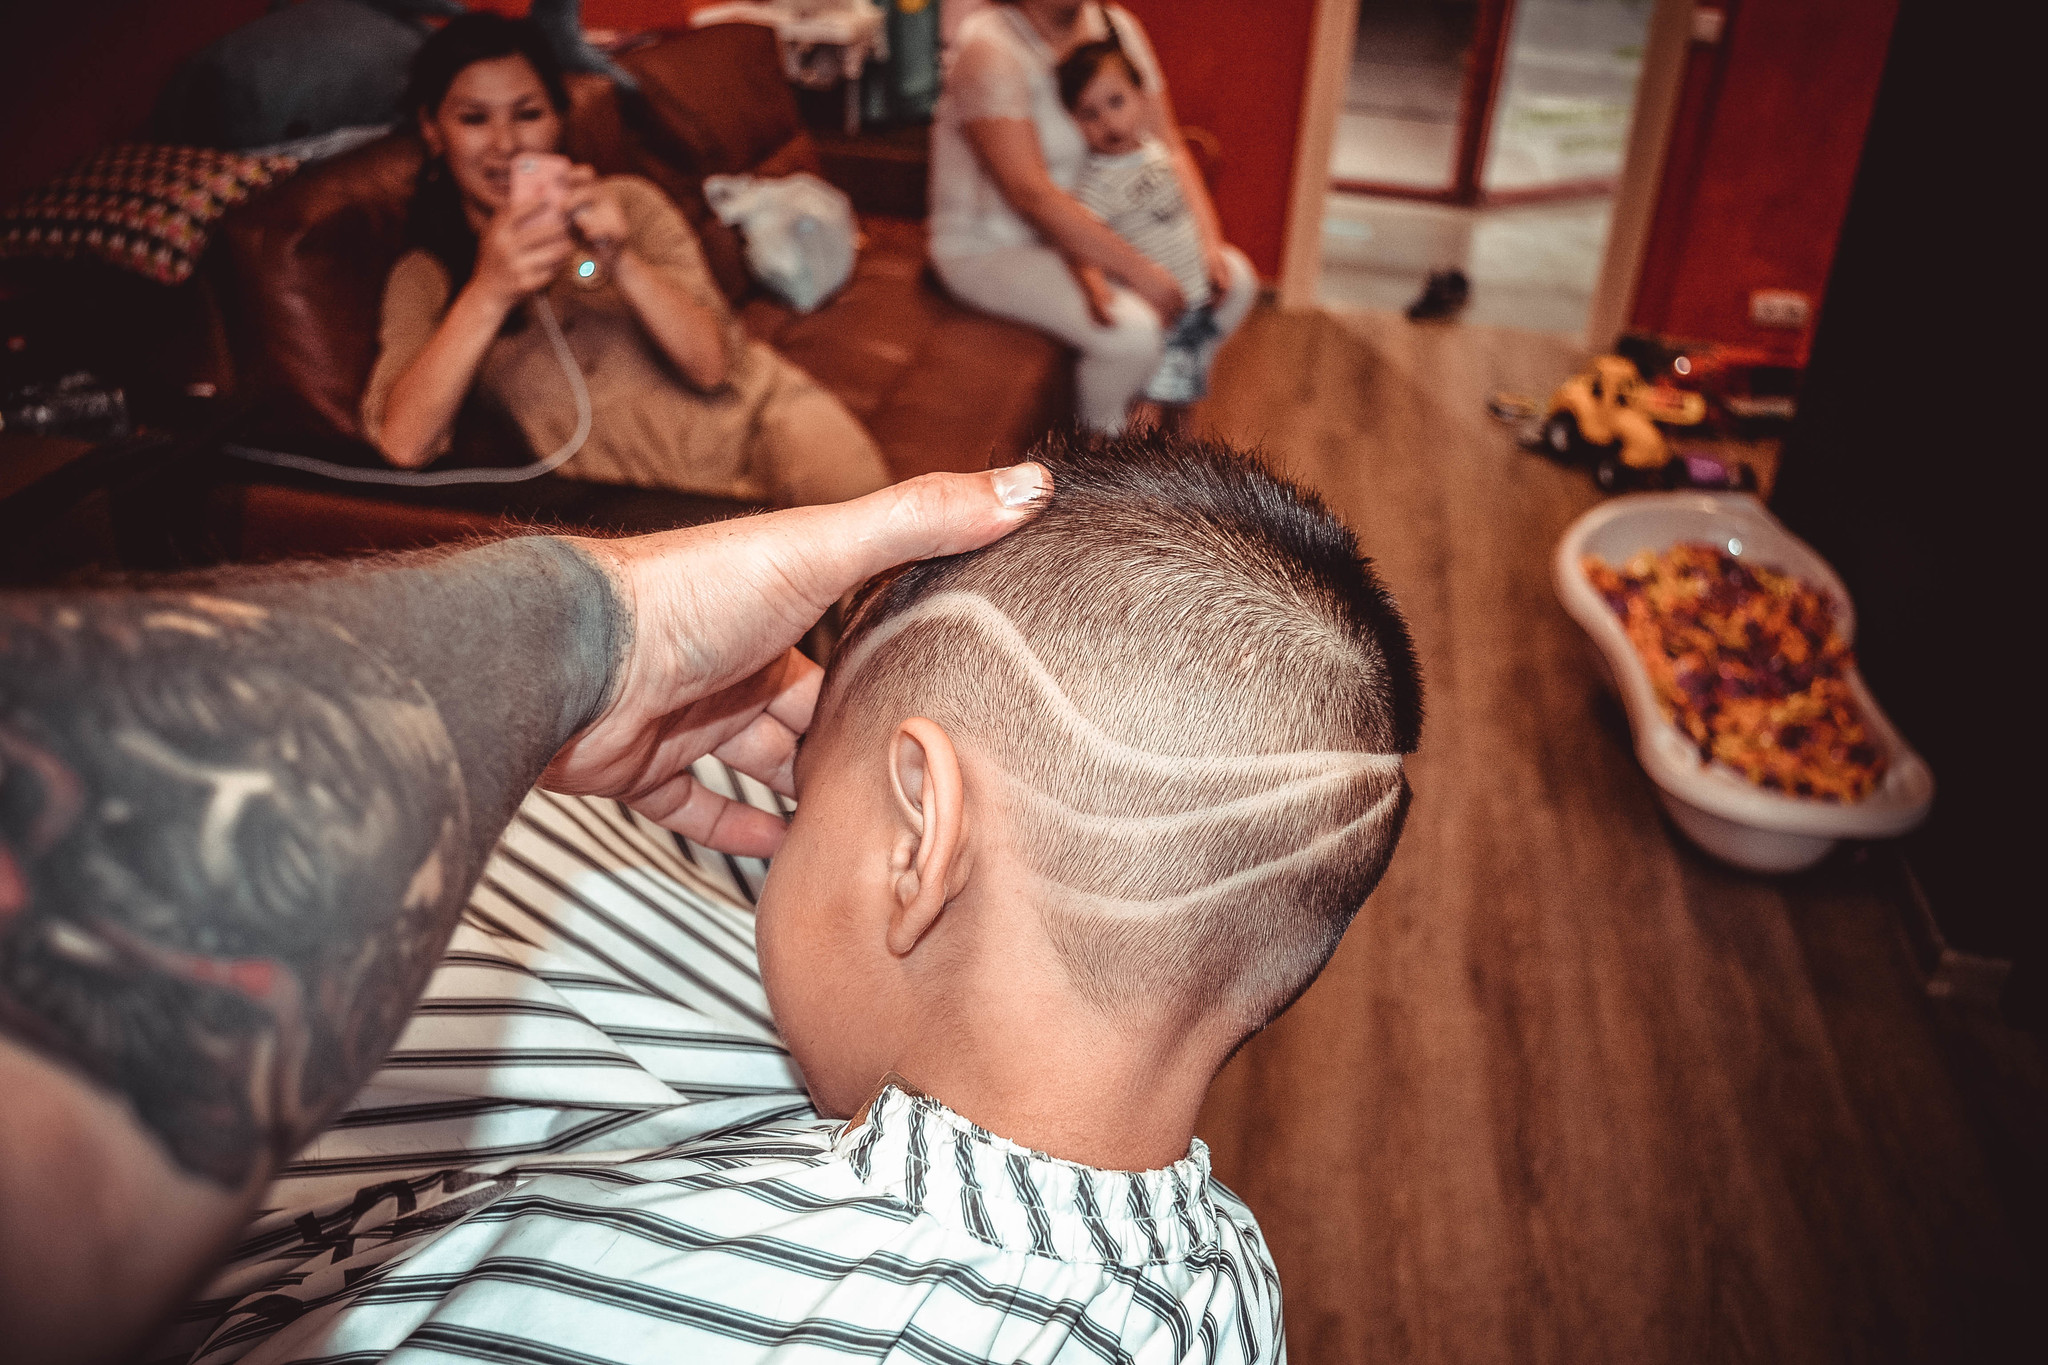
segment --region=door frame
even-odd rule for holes
[[[1507,51],[1507,42],[1518,0],[1478,0],[1472,35],[1465,54],[1456,125],[1459,138],[1453,155],[1449,185],[1422,186],[1331,178],[1332,187],[1347,192],[1465,205],[1476,204],[1487,198],[1480,187]],[[1535,192],[1547,196],[1554,193],[1548,186]]]
[[[1645,42],[1644,63],[1634,105],[1622,171],[1614,187],[1614,211],[1589,314],[1587,344],[1604,348],[1628,324],[1656,210],[1668,145],[1693,36],[1694,0],[1656,0]],[[1315,11],[1277,295],[1283,309],[1314,309],[1322,261],[1322,229],[1326,198],[1331,186],[1330,159],[1356,37],[1358,0],[1315,0]]]
[[[1589,346],[1605,350],[1630,324],[1656,214],[1675,120],[1695,39],[1695,0],[1658,0],[1645,39],[1644,61],[1621,175],[1617,183],[1603,260],[1590,305],[1586,341]],[[1713,26],[1713,41],[1720,41],[1720,27]]]
[[[1335,133],[1356,38],[1359,0],[1315,0],[1307,74],[1302,102],[1283,245],[1278,300],[1283,309],[1314,309],[1322,261],[1321,235]]]

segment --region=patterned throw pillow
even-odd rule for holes
[[[44,188],[27,193],[0,213],[0,257],[96,257],[165,284],[177,284],[191,275],[212,225],[233,205],[292,173],[300,163],[284,156],[249,156],[208,148],[123,143],[100,152]]]

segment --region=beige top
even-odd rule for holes
[[[655,346],[612,279],[585,286],[574,277],[577,257],[545,291],[589,391],[593,420],[588,440],[563,468],[569,476],[600,482],[664,488],[760,500],[772,493],[758,436],[764,413],[815,388],[809,378],[765,345],[746,336],[714,282],[691,227],[657,187],[638,177],[620,176],[602,182],[616,195],[628,225],[628,247],[721,321],[729,370],[727,384],[713,392],[697,391]],[[572,388],[544,328],[526,304],[523,324],[496,337],[476,373],[476,394],[515,421],[538,459],[557,451],[575,433],[576,409]],[[383,297],[378,358],[361,404],[364,429],[375,441],[391,389],[438,327],[451,300],[448,273],[433,255],[414,249],[393,266]]]

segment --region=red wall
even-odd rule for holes
[[[1720,45],[1693,48],[1633,318],[1634,325],[1677,335],[1761,346],[1789,360],[1803,360],[1808,335],[1753,327],[1746,317],[1752,290],[1794,288],[1820,301],[1882,65],[1897,0],[1730,0],[1728,28]],[[38,183],[105,141],[133,135],[179,60],[267,9],[266,0],[65,0],[11,9],[0,50],[0,197]],[[1314,18],[1314,0],[1124,0],[1145,23],[1166,69],[1182,121],[1217,133],[1224,149],[1214,191],[1227,233],[1267,276],[1277,275]],[[585,0],[586,23],[612,27],[679,26],[702,0]],[[522,13],[528,0],[482,0],[492,7]]]
[[[163,84],[183,59],[270,9],[269,0],[56,0],[46,4],[8,3],[0,28],[0,200],[43,182],[103,144],[132,137],[143,124]],[[643,28],[685,26],[690,10],[711,0],[584,0],[584,22],[593,27]],[[472,6],[523,14],[529,0],[472,0]]]
[[[1803,364],[1812,333],[1756,327],[1748,320],[1749,294],[1756,289],[1788,289],[1806,293],[1818,308],[1847,206],[1886,53],[1897,0],[1741,0],[1727,5],[1728,21],[1721,44],[1692,48],[1632,320],[1634,326],[1680,337],[1757,346],[1784,361]]]
[[[0,199],[41,183],[106,142],[132,137],[144,122],[165,80],[185,57],[267,11],[267,0],[180,0],[176,3],[145,3],[141,0],[57,0],[53,3],[8,4],[0,39]]]
[[[1307,0],[1121,0],[1144,25],[1161,61],[1181,123],[1208,129],[1220,138],[1224,156],[1215,176],[1214,197],[1228,238],[1245,251],[1260,274],[1269,279],[1278,276],[1303,98],[1307,82],[1316,4]]]
[[[11,5],[0,47],[0,198],[40,183],[107,141],[134,136],[168,76],[185,57],[267,10],[267,0],[60,0],[35,6]],[[1147,27],[1168,76],[1181,121],[1214,131],[1224,147],[1213,190],[1227,234],[1268,278],[1278,271],[1314,12],[1314,0],[1273,0],[1253,7],[1236,0],[1124,0]],[[592,27],[680,27],[705,0],[584,0],[584,21]],[[529,0],[471,0],[473,7],[523,14]]]

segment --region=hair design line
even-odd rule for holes
[[[1131,745],[1104,731],[1074,704],[1009,617],[979,593],[951,590],[934,594],[864,637],[844,665],[842,678],[854,678],[880,648],[912,626],[946,618],[962,621],[986,635],[1018,664],[1030,685],[1049,706],[1052,714],[1071,734],[1114,760],[1168,779],[1219,774],[1248,776],[1267,773],[1345,774],[1372,771],[1393,775],[1402,769],[1402,756],[1345,750],[1303,750],[1261,754],[1198,756],[1160,754]]]

